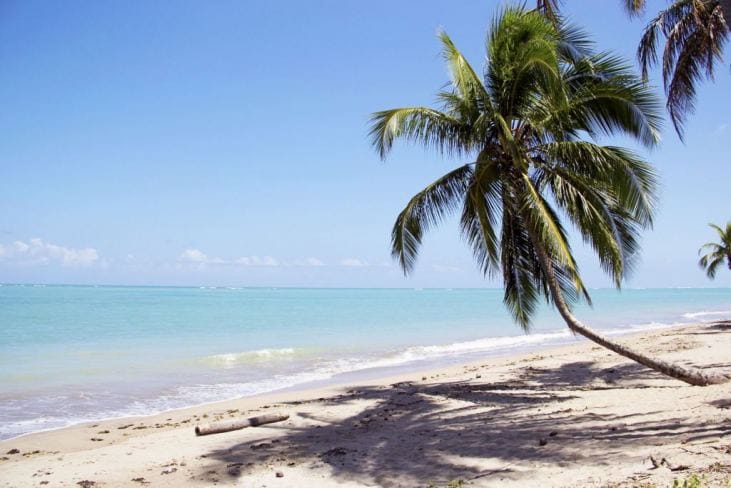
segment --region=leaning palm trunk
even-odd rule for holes
[[[624,345],[615,342],[585,325],[574,316],[563,297],[560,287],[557,281],[551,261],[537,239],[532,238],[540,262],[548,283],[553,300],[559,312],[571,330],[600,345],[620,355],[635,361],[651,369],[695,386],[705,386],[724,383],[731,378],[716,372],[709,372],[693,367],[685,367],[676,363],[672,363],[650,357]]]

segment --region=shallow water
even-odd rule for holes
[[[545,307],[538,312],[532,334],[526,335],[513,323],[502,305],[501,289],[310,289],[123,287],[0,285],[0,438],[102,418],[148,414],[170,409],[261,393],[308,382],[326,380],[343,373],[376,368],[380,371],[418,369],[579,340],[569,334],[555,312]],[[613,334],[708,320],[731,319],[731,289],[648,289],[644,290],[592,290],[595,307],[578,306],[575,313],[594,326]]]

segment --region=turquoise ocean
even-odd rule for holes
[[[323,289],[204,287],[149,287],[4,285],[0,287],[0,439],[97,419],[151,414],[167,410],[272,391],[357,378],[363,379],[457,363],[583,340],[571,335],[555,311],[546,306],[538,312],[532,332],[527,336],[511,320],[502,303],[502,291],[497,289]],[[621,291],[593,290],[594,307],[577,306],[576,314],[605,333],[620,334],[697,322],[731,319],[731,289],[629,289]]]

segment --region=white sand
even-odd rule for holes
[[[731,384],[702,388],[667,379],[590,343],[584,343],[526,355],[351,385],[254,397],[177,411],[152,417],[104,421],[0,442],[0,487],[51,486],[213,486],[281,487],[444,486],[459,479],[469,486],[666,486],[693,473],[703,473],[709,486],[726,486],[731,466]],[[721,323],[646,333],[622,339],[668,359],[731,372],[731,323]],[[197,422],[278,411],[291,415],[287,422],[205,437],[195,437],[193,427]],[[650,456],[687,469],[673,472],[666,465],[653,470]]]

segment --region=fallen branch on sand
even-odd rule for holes
[[[221,433],[238,430],[249,427],[253,427],[283,421],[288,419],[290,415],[274,414],[267,414],[259,416],[253,417],[246,419],[236,419],[197,425],[195,428],[195,432],[198,436]]]

